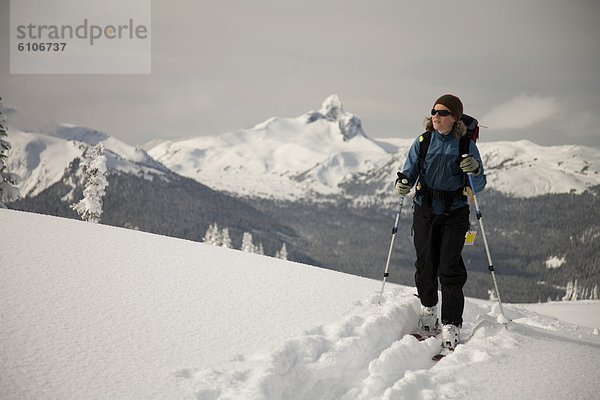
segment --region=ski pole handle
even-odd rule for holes
[[[398,177],[394,183],[395,189],[399,196],[403,197],[407,195],[410,191],[411,187],[410,182],[407,176],[405,176],[402,172],[398,171],[397,174]]]
[[[476,199],[476,194],[477,196],[476,190],[473,183],[472,177],[473,173],[472,172],[468,172],[467,175],[469,183],[473,196],[475,199],[474,203],[475,203],[477,211],[478,213],[479,211],[479,207],[478,203]],[[468,154],[464,154],[461,156],[463,160],[464,159],[465,159],[471,155]]]

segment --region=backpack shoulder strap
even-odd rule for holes
[[[421,172],[422,172],[426,155],[431,141],[431,131],[427,131],[425,132],[419,136],[419,148],[420,168]]]
[[[427,131],[419,136],[419,174],[416,185],[416,194],[422,194],[424,189],[423,177],[424,173],[424,166],[425,160],[427,153],[431,140],[431,136],[432,132],[431,131]]]
[[[470,154],[470,144],[471,138],[469,134],[465,134],[464,136],[460,138],[459,147],[459,157],[462,157],[463,154]]]

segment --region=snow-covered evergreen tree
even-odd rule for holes
[[[593,288],[585,287],[579,284],[577,279],[569,282],[568,281],[565,294],[562,299],[564,301],[587,300],[600,300],[598,286],[597,283]]]
[[[227,248],[233,248],[232,241],[229,232],[229,228],[224,228],[220,230],[217,223],[214,223],[209,226],[202,240],[203,244],[204,243]]]
[[[240,250],[252,253],[261,254],[259,255],[264,255],[264,251],[262,243],[260,243],[257,245],[254,244],[252,234],[248,232],[244,232],[242,239],[242,244]]]
[[[3,112],[2,99],[0,96],[0,208],[6,208],[5,203],[16,200],[19,196],[19,190],[17,186],[20,179],[21,178],[17,175],[8,171],[7,161],[8,159],[8,153],[11,148],[8,138],[7,132],[8,128],[7,123],[7,119]]]
[[[577,279],[576,279],[573,284],[572,288],[572,296],[570,300],[579,300],[580,298],[580,292],[578,287],[578,283]]]
[[[582,299],[588,299],[590,295],[590,291],[588,287],[582,289],[581,298]]]
[[[217,223],[215,223],[210,225],[202,241],[207,244],[218,246],[222,246],[222,237]]]
[[[562,299],[564,301],[568,301],[573,300],[574,289],[574,285],[572,281],[569,281],[567,284],[566,290],[565,294]]]
[[[254,246],[252,234],[248,232],[244,232],[243,234],[241,247],[240,250],[247,252],[254,253],[255,251],[255,246]]]
[[[91,154],[82,161],[82,168],[87,176],[87,180],[83,194],[84,196],[82,200],[71,206],[82,218],[83,220],[94,223],[99,223],[102,212],[103,203],[102,198],[105,194],[105,189],[108,184],[106,177],[107,173],[106,160],[104,153],[104,148],[101,141],[92,148]]]
[[[221,247],[230,248],[232,248],[232,241],[230,237],[228,228],[224,228],[221,232]]]
[[[288,254],[287,250],[286,245],[284,242],[280,250],[276,252],[275,257],[276,258],[282,259],[284,260],[288,260]]]

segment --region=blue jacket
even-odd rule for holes
[[[459,144],[460,140],[451,134],[443,135],[434,130],[431,136],[431,140],[424,163],[425,174],[423,178],[425,185],[434,190],[449,191],[456,191],[465,185],[465,175],[459,167],[460,158],[459,151]],[[403,167],[402,173],[409,178],[411,185],[416,183],[420,174],[420,142],[418,136],[410,149]],[[472,175],[473,184],[477,193],[483,190],[486,184],[486,179],[480,155],[476,145],[473,141],[469,141],[469,153],[479,162],[479,171],[477,175]],[[442,199],[434,198],[432,202],[432,213],[437,214],[442,214],[444,210]],[[455,198],[449,210],[454,210],[467,205],[467,200]],[[416,196],[414,203],[421,205],[423,200],[422,196]]]

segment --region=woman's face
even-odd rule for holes
[[[446,116],[442,116],[438,113],[434,114],[436,115],[432,115],[432,120],[434,129],[443,134],[449,133],[450,132],[455,121],[455,117],[451,114]],[[441,104],[436,104],[433,109],[436,110],[443,110],[450,111],[448,108]]]

